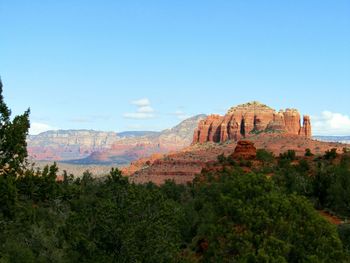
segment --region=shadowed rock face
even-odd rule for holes
[[[225,116],[215,115],[211,115],[199,123],[198,128],[195,130],[193,138],[193,144],[197,143],[214,142],[224,142],[228,140],[232,140],[237,141],[248,136],[249,134],[266,133],[283,133],[291,135],[296,135],[309,138],[311,135],[311,124],[309,116],[303,116],[303,124],[301,127],[301,120],[300,113],[295,109],[289,109],[277,111],[263,104],[254,101],[246,104],[239,105],[230,109]]]
[[[245,140],[242,140],[237,142],[237,146],[236,147],[233,154],[230,156],[234,159],[237,159],[241,158],[246,159],[253,159],[256,157],[256,153],[257,149],[255,147],[253,142]]]

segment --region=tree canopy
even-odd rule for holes
[[[30,125],[29,120],[29,115],[30,111],[29,109],[21,115],[15,116],[11,121],[11,110],[9,109],[4,101],[3,92],[3,84],[0,78],[0,174],[7,175],[15,175],[22,172],[23,165],[27,157],[26,139]]]

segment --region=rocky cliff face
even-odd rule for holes
[[[92,154],[82,161],[88,163],[103,163],[126,164],[131,162],[140,158],[148,157],[154,154],[163,154],[179,150],[190,145],[192,141],[193,133],[200,121],[206,118],[206,115],[198,115],[185,120],[176,126],[158,133],[147,134],[147,135],[136,137],[130,137],[115,141],[110,148]]]
[[[55,145],[79,145],[85,147],[89,147],[98,149],[108,147],[118,138],[117,134],[113,132],[108,132],[88,130],[57,130],[55,131],[49,131],[42,133],[38,135],[29,135],[28,142],[33,146],[39,146],[48,145],[46,146]]]
[[[36,160],[65,160],[83,158],[95,151],[99,151],[111,147],[115,141],[119,138],[117,134],[113,132],[107,132],[88,130],[59,130],[55,131],[49,131],[36,135],[28,136],[27,142],[28,146],[28,152],[31,157]]]
[[[301,120],[300,113],[294,109],[281,110],[278,112],[271,108],[256,101],[240,105],[239,105],[230,109],[225,116],[215,115],[211,115],[206,119],[200,122],[197,129],[195,130],[193,138],[193,144],[197,143],[212,142],[223,142],[229,140],[237,141],[250,135],[250,134],[267,133],[273,133],[275,132],[301,136],[307,138],[311,137],[311,124],[309,116],[303,116],[303,124],[301,127]]]
[[[29,136],[27,140],[28,146],[28,152],[31,158],[35,160],[56,161],[67,161],[80,164],[101,164],[105,163],[122,164],[126,164],[141,157],[147,157],[153,154],[160,153],[166,153],[177,150],[190,145],[192,141],[193,133],[199,121],[205,119],[207,115],[198,115],[185,120],[173,128],[165,130],[161,132],[134,132],[124,132],[120,133],[95,131],[91,130],[67,130],[49,131],[33,136]]]

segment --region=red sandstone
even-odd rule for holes
[[[253,142],[245,140],[241,140],[240,142],[239,140],[233,154],[230,156],[234,159],[242,158],[245,159],[254,159],[256,156],[256,149]]]
[[[277,112],[273,109],[265,105],[258,102],[251,102],[231,108],[225,116],[215,115],[208,116],[207,119],[200,121],[197,129],[195,130],[193,138],[193,144],[197,143],[214,142],[224,142],[228,140],[232,140],[237,141],[248,136],[249,134],[268,133],[276,132],[291,135],[296,135],[309,138],[311,137],[311,124],[309,116],[303,116],[303,126],[301,126],[301,120],[300,113],[294,109],[289,109]]]

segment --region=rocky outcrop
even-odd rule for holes
[[[158,153],[167,153],[181,149],[190,145],[192,141],[194,131],[198,125],[199,121],[205,119],[207,115],[198,115],[184,120],[175,127],[158,132],[140,131],[129,131],[120,133],[95,131],[91,130],[62,130],[45,132],[38,135],[28,136],[27,142],[28,144],[28,152],[31,158],[36,161],[42,160],[49,161],[64,161],[76,164],[128,164],[132,161]]]
[[[289,109],[277,111],[263,104],[254,101],[246,104],[239,105],[230,109],[225,116],[215,115],[211,115],[199,123],[198,128],[195,130],[193,138],[193,144],[197,143],[214,142],[224,142],[228,140],[232,140],[237,141],[250,135],[250,134],[267,133],[283,133],[292,135],[296,135],[309,138],[311,135],[311,124],[309,116],[304,116],[303,121],[303,126],[301,126],[301,120],[300,113],[295,109]]]
[[[310,138],[312,135],[311,124],[310,117],[306,115],[303,118],[303,127],[302,125],[300,134],[306,136],[304,137]]]
[[[256,152],[257,150],[253,142],[245,140],[241,140],[240,142],[239,140],[233,154],[230,156],[234,159],[238,159],[241,158],[249,160],[250,159],[254,159],[256,156]]]

